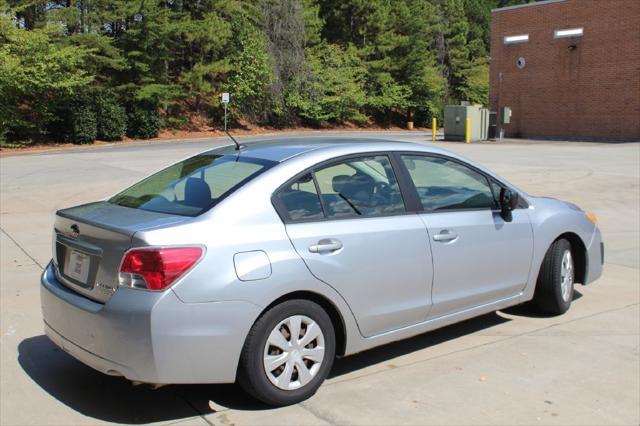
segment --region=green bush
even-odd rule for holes
[[[97,119],[95,110],[85,102],[81,101],[77,103],[74,103],[74,107],[71,112],[70,121],[70,142],[77,144],[89,144],[94,142],[97,136]]]
[[[127,116],[125,108],[120,105],[115,95],[111,92],[106,91],[96,96],[95,108],[97,121],[97,138],[101,140],[110,141],[117,141],[122,139],[126,132],[127,128]]]
[[[150,104],[135,104],[130,106],[128,114],[127,137],[146,139],[157,137],[161,126],[161,121],[159,112],[157,107]]]
[[[97,134],[97,121],[96,112],[93,105],[93,97],[87,92],[77,93],[61,99],[52,111],[52,117],[47,126],[48,133],[56,139],[77,144],[89,144],[95,141]]]

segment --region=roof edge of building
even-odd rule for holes
[[[548,4],[564,2],[566,0],[541,0],[543,1],[538,1],[533,3],[529,3],[517,5],[503,7],[501,8],[496,8],[491,10],[492,13],[505,11],[529,7],[539,6]]]

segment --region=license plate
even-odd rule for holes
[[[84,284],[87,282],[88,278],[90,263],[90,257],[87,255],[77,251],[71,249],[69,256],[68,263],[67,261],[66,275]]]

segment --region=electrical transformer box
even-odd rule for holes
[[[470,140],[475,141],[488,139],[489,122],[489,110],[479,105],[447,105],[444,111],[444,136],[445,140],[458,141],[464,141],[466,132],[466,122],[468,117],[470,123]]]

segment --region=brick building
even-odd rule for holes
[[[623,140],[640,140],[640,0],[549,0],[492,10],[490,84],[490,109],[495,112],[505,105],[513,110],[510,123],[502,126],[506,136],[516,137]]]

